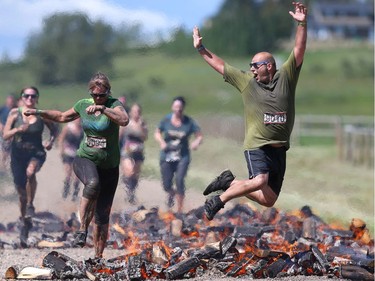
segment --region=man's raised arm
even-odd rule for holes
[[[302,3],[298,2],[293,2],[294,8],[295,6],[295,10],[294,12],[290,11],[289,13],[297,22],[297,29],[295,38],[294,55],[296,60],[297,66],[297,67],[301,65],[302,64],[306,48],[307,36],[307,8]]]
[[[194,27],[193,32],[193,44],[194,48],[196,48],[200,54],[209,65],[218,72],[222,75],[224,74],[224,61],[220,58],[207,49],[206,49],[202,43],[202,38],[199,31],[198,27]]]

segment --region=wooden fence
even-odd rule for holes
[[[330,138],[334,140],[338,149],[338,154],[341,160],[348,161],[355,165],[364,165],[370,167],[374,167],[374,118],[366,116],[335,116],[313,115],[296,116],[295,126],[292,136],[292,141],[298,144],[302,138],[310,137],[321,138]]]

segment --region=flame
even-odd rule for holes
[[[139,239],[140,238],[136,237],[133,231],[129,231],[127,234],[127,238],[125,238],[123,242],[124,246],[127,250],[128,252],[133,253],[138,253],[140,252]]]
[[[171,221],[172,221],[176,218],[175,215],[171,212],[161,212],[159,215],[161,219],[167,223],[171,223]]]

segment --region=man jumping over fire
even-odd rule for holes
[[[307,34],[307,8],[301,2],[292,2],[295,11],[288,12],[297,23],[294,47],[289,57],[279,70],[277,69],[274,57],[269,52],[262,52],[255,54],[250,63],[250,71],[242,71],[228,64],[205,47],[202,43],[202,38],[197,27],[193,28],[193,45],[205,61],[215,70],[223,76],[224,80],[234,86],[241,94],[243,100],[245,116],[245,126],[244,153],[249,173],[249,179],[237,180],[230,170],[225,170],[207,186],[202,194],[207,195],[215,191],[223,191],[222,195],[217,195],[206,201],[204,208],[207,219],[212,220],[217,212],[224,207],[225,203],[235,198],[244,196],[268,208],[274,205],[280,193],[286,167],[286,152],[290,146],[290,137],[294,123],[295,113],[295,92],[306,48]]]

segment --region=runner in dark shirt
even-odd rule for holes
[[[58,126],[49,120],[44,119],[40,116],[26,116],[22,114],[29,110],[36,110],[36,105],[39,98],[39,92],[37,88],[33,87],[27,87],[22,89],[20,95],[23,101],[22,107],[12,109],[9,114],[4,129],[3,134],[4,140],[11,140],[11,169],[15,186],[18,193],[20,204],[21,221],[22,225],[21,229],[20,242],[22,247],[27,247],[27,240],[35,210],[33,203],[37,188],[36,174],[42,167],[46,159],[46,150],[50,150],[55,139],[58,133]],[[43,142],[43,132],[45,124],[50,131],[50,137],[48,141]]]

